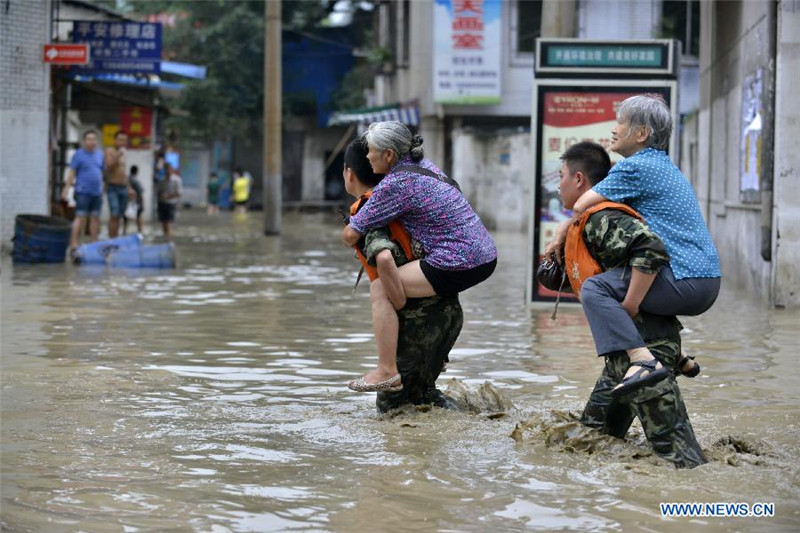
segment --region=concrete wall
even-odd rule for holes
[[[531,135],[526,132],[501,131],[490,134],[481,134],[465,129],[455,129],[453,133],[453,177],[461,186],[464,193],[485,224],[491,229],[505,231],[527,231],[529,216],[531,172],[532,172]]]
[[[533,57],[526,60],[511,57],[511,30],[512,2],[502,2],[501,63],[501,103],[494,105],[439,105],[434,102],[433,86],[434,32],[434,3],[430,0],[415,0],[410,3],[410,24],[406,29],[410,34],[410,56],[407,64],[400,64],[392,74],[376,77],[376,97],[378,105],[390,104],[399,101],[418,99],[421,114],[429,120],[441,120],[446,116],[529,116],[531,111],[531,93],[533,77]],[[440,128],[422,124],[430,131],[422,133],[427,142]],[[393,9],[401,13],[402,2],[382,4],[384,10]],[[382,21],[389,16],[384,11],[381,15]],[[403,29],[398,29],[398,35],[402,34]]]
[[[334,150],[347,128],[334,128],[316,129],[309,130],[305,138],[303,150],[302,173],[302,201],[322,201],[325,197],[325,174],[326,152]],[[337,171],[341,173],[341,167]]]
[[[769,49],[775,38],[774,18],[769,14],[774,5],[770,2],[705,2],[701,4],[701,59],[700,63],[701,109],[698,118],[698,173],[696,179],[697,191],[720,255],[724,284],[733,284],[767,300],[771,299],[770,282],[772,264],[762,257],[762,245],[769,247],[762,236],[762,217],[769,206],[745,197],[740,191],[742,164],[742,136],[746,125],[742,121],[743,86],[747,78],[760,70],[763,74],[764,86],[762,98],[765,108],[765,127],[771,122],[769,107],[771,81],[774,75],[774,60]],[[764,140],[763,159],[772,160],[771,148],[768,136]],[[768,164],[762,172],[762,185],[767,182],[771,171]],[[762,197],[769,201],[768,195],[762,191]]]
[[[180,171],[183,182],[182,193],[180,201],[182,205],[189,204],[193,207],[206,206],[207,186],[210,170],[211,152],[202,145],[183,148],[181,155],[181,167]],[[153,165],[153,155],[150,151],[150,169]],[[248,167],[242,166],[244,170],[251,171]]]
[[[777,62],[775,92],[774,206],[775,212],[774,219],[773,238],[775,242],[773,287],[775,304],[781,306],[800,307],[800,102],[796,92],[800,86],[800,1],[783,1],[778,4],[777,19]]]
[[[49,41],[50,0],[10,0],[3,3],[0,23],[0,248],[8,249],[14,232],[14,221],[17,214],[47,214],[49,210],[48,177],[49,67],[42,62],[43,45]]]
[[[588,39],[615,40],[624,39],[650,39],[656,36],[661,19],[661,2],[657,0],[644,1],[640,0],[624,0],[610,1],[584,0],[581,4],[578,13],[578,32],[577,37]]]

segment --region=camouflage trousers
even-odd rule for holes
[[[596,428],[609,435],[623,439],[635,417],[639,419],[646,437],[656,454],[681,468],[691,468],[707,462],[690,423],[688,414],[675,378],[680,351],[680,323],[673,317],[659,317],[642,313],[637,319],[637,325],[653,355],[667,368],[673,370],[666,379],[654,385],[646,387],[615,400],[611,394],[612,389],[621,382],[629,366],[629,360],[626,352],[614,352],[606,356],[604,367],[580,419],[584,425]],[[653,339],[654,334],[660,337]]]
[[[399,328],[397,359],[397,366],[402,378],[403,390],[398,392],[378,392],[376,403],[379,412],[385,412],[407,403],[418,404],[432,404],[442,407],[451,407],[447,397],[435,387],[435,383],[445,363],[449,360],[448,355],[459,335],[463,324],[463,312],[457,295],[407,299],[407,305],[398,312]]]

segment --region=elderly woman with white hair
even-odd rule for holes
[[[378,278],[370,284],[373,323],[379,358],[378,367],[363,377],[347,384],[351,389],[364,392],[400,389],[402,385],[396,364],[397,341],[399,324],[396,311],[405,305],[405,299],[457,294],[487,279],[496,268],[497,252],[493,239],[454,181],[423,155],[422,136],[412,134],[408,128],[399,121],[372,123],[364,136],[369,150],[367,157],[375,173],[386,175],[373,190],[370,198],[358,212],[351,217],[342,234],[342,241],[347,246],[353,246],[367,231],[387,225],[392,220],[398,220],[412,237],[422,245],[424,256],[400,267],[387,279]],[[384,260],[394,266],[390,253]]]
[[[574,205],[573,218],[561,224],[555,238],[546,248],[545,255],[560,260],[567,229],[573,221],[592,206],[607,201],[625,203],[640,213],[653,231],[663,240],[670,258],[670,264],[661,268],[657,274],[646,274],[636,269],[616,268],[589,278],[581,290],[580,297],[595,340],[599,355],[622,350],[626,350],[632,363],[617,393],[632,391],[648,382],[647,374],[661,370],[639,335],[633,321],[640,310],[659,315],[698,315],[709,309],[716,299],[720,290],[721,272],[717,251],[701,213],[699,204],[689,181],[672,162],[666,152],[672,130],[672,116],[669,108],[659,95],[644,94],[626,98],[617,108],[617,123],[612,130],[612,150],[625,157],[613,166],[607,177],[585,192]],[[679,364],[680,371],[691,378],[699,372],[699,366],[685,355]],[[608,331],[623,332],[611,336]]]

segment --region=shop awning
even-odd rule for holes
[[[355,123],[360,123],[366,125],[373,122],[388,121],[392,120],[401,122],[410,126],[419,126],[420,122],[420,114],[418,104],[416,101],[405,103],[399,103],[386,106],[348,110],[335,113],[331,116],[328,122],[328,126],[343,125]]]
[[[133,76],[133,75],[103,73],[99,74],[84,75],[80,74],[71,74],[70,78],[80,82],[90,82],[94,80],[110,83],[135,86],[144,88],[161,89],[168,89],[178,91],[183,88],[183,84],[174,82],[164,81],[156,76],[142,77]]]
[[[161,60],[161,72],[178,75],[183,77],[202,80],[206,79],[207,71],[207,67],[192,64],[169,61],[165,61]]]
[[[88,82],[94,80],[112,83],[157,89],[165,89],[173,91],[179,91],[183,89],[183,84],[176,82],[164,80],[158,75],[137,76],[129,74],[107,73],[84,73],[78,69],[69,73],[69,77],[77,81]],[[176,75],[183,77],[204,80],[207,72],[206,67],[192,64],[166,61],[161,61],[161,72]]]

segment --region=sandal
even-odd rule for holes
[[[633,392],[645,386],[654,384],[660,382],[668,376],[669,372],[663,365],[657,369],[656,366],[659,362],[655,359],[645,361],[636,361],[631,363],[630,366],[637,366],[642,367],[630,376],[622,380],[620,384],[611,391],[612,396],[616,398]],[[647,371],[647,375],[641,375]]]
[[[684,366],[689,360],[694,361],[695,357],[687,355],[681,352],[681,357],[678,362],[677,366],[677,370],[679,374],[683,375],[689,378],[694,378],[700,373],[701,369],[699,364],[695,362],[693,367],[685,372],[683,369]]]
[[[396,375],[384,381],[373,384],[367,383],[363,377],[351,381],[347,383],[347,387],[352,390],[358,392],[400,392],[403,388],[400,374],[396,374]]]

